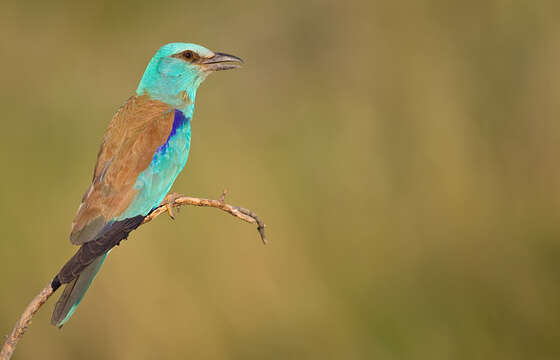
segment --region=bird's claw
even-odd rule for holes
[[[172,220],[175,220],[175,215],[173,209],[173,208],[169,203],[165,205],[168,215]]]

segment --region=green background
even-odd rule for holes
[[[14,359],[555,359],[560,358],[560,168],[558,158],[560,143],[560,6],[544,1],[231,1],[104,1],[77,2],[3,2],[0,18],[0,122],[0,334],[7,334],[29,300],[46,284],[76,249],[68,241],[70,224],[89,182],[102,135],[114,111],[132,94],[150,57],[162,44],[175,41],[193,42],[246,59],[245,68],[213,75],[199,88],[189,161],[173,190],[194,196],[217,198],[225,187],[229,189],[228,202],[253,209],[265,220],[271,245],[263,246],[254,227],[213,209],[183,208],[174,223],[164,216],[134,232],[129,239],[114,250],[73,318],[60,332],[49,324],[54,298],[45,305],[17,349]]]

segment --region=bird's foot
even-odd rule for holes
[[[160,206],[165,206],[165,209],[169,217],[173,220],[175,220],[175,213],[173,204],[174,204],[176,199],[181,197],[183,195],[176,193],[171,193],[166,196],[161,203]]]
[[[173,208],[170,203],[166,204],[165,205],[166,209],[169,217],[173,220],[175,220],[175,216]]]
[[[160,206],[174,203],[176,199],[177,199],[183,196],[182,194],[176,193],[171,193],[167,195],[166,195],[162,202],[161,202]]]

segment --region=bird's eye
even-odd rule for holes
[[[191,51],[188,51],[184,52],[184,57],[187,59],[192,59],[193,57],[193,53]]]

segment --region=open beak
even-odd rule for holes
[[[241,67],[243,60],[240,58],[233,55],[222,53],[216,52],[212,57],[205,59],[200,62],[203,66],[205,71],[216,71],[233,69]]]

